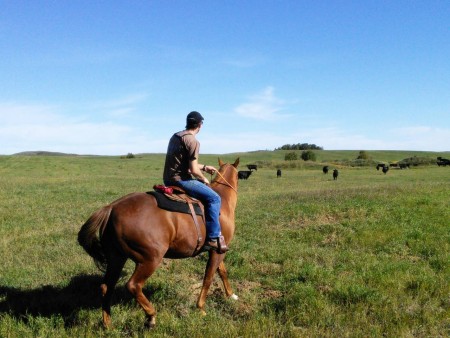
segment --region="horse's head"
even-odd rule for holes
[[[224,163],[219,157],[218,161],[219,165],[219,169],[215,178],[213,182],[216,186],[223,185],[227,186],[233,190],[237,193],[237,183],[238,181],[237,168],[239,164],[239,158],[237,158],[233,164]]]

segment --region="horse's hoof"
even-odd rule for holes
[[[145,324],[145,328],[149,330],[152,330],[156,325],[156,324],[148,322]]]
[[[156,325],[156,319],[154,316],[152,317],[146,322],[145,326],[149,329],[153,329]]]
[[[230,297],[230,299],[234,300],[238,300],[239,298],[237,295],[233,293]]]
[[[206,316],[206,311],[202,309],[200,309],[199,312],[201,316]]]

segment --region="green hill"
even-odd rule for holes
[[[58,152],[42,151],[26,151],[22,152],[13,154],[13,156],[79,156],[76,154],[71,154]]]
[[[340,167],[352,167],[375,166],[379,163],[384,163],[388,164],[406,160],[411,161],[415,159],[420,165],[435,164],[438,156],[446,158],[450,157],[450,152],[413,151],[399,150],[370,150],[365,152],[368,156],[368,160],[357,160],[360,151],[355,150],[315,150],[316,162],[300,160],[290,161],[285,161],[285,155],[294,152],[300,157],[302,150],[277,150],[273,151],[266,150],[260,151],[241,152],[224,154],[201,154],[201,163],[216,163],[218,157],[225,161],[233,161],[239,156],[241,160],[241,168],[244,169],[247,164],[256,164],[262,168],[303,169],[314,168],[318,168],[324,165],[330,165]],[[82,156],[77,154],[71,154],[58,152],[40,151],[27,151],[15,154],[12,156]],[[135,154],[135,158],[151,158],[163,163],[165,154],[161,153],[146,153],[144,154]],[[106,157],[127,157],[123,155],[118,155],[116,156],[103,156]],[[102,156],[100,155],[82,155],[85,156]]]

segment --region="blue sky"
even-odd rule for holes
[[[221,1],[178,0],[168,1],[44,1],[0,0],[0,154],[11,154],[23,151],[41,150],[83,154],[120,155],[130,153],[164,153],[171,134],[184,128],[186,114],[197,109],[206,119],[198,138],[201,143],[201,152],[219,154],[260,150],[272,150],[285,144],[313,143],[329,150],[413,150],[450,151],[450,1],[421,1],[277,1],[273,0]]]

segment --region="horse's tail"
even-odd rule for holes
[[[106,256],[101,244],[100,238],[107,224],[112,209],[112,205],[108,205],[98,210],[93,214],[90,217],[83,225],[80,230],[78,234],[78,241],[79,243],[89,255],[93,258],[96,265],[101,271],[106,271],[107,261]]]

